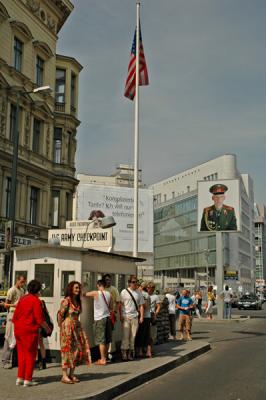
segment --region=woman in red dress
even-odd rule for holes
[[[62,376],[61,383],[71,384],[78,383],[79,379],[74,374],[75,367],[80,364],[85,362],[88,366],[90,363],[90,352],[88,340],[79,320],[79,316],[82,310],[81,305],[81,283],[72,280],[68,285],[65,291],[65,297],[61,302],[60,310],[58,312],[58,321],[60,329],[61,361],[62,359]]]
[[[49,335],[51,331],[44,319],[40,299],[39,299],[41,287],[41,283],[36,280],[31,280],[27,286],[28,294],[21,298],[17,306],[13,316],[14,330],[16,340],[18,356],[18,371],[16,385],[30,386],[37,385],[32,380],[33,371],[38,348],[38,338],[39,328],[43,327]]]

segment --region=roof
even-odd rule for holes
[[[18,252],[30,250],[43,249],[48,248],[57,249],[61,249],[69,251],[77,251],[93,255],[99,255],[107,257],[119,258],[132,262],[142,262],[146,259],[137,257],[129,256],[111,252],[107,252],[93,249],[89,249],[77,247],[69,246],[64,246],[49,244],[39,244],[41,245],[36,245],[22,246],[12,247],[11,250]],[[4,251],[6,250],[0,250],[0,253]]]

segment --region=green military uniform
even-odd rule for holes
[[[237,226],[235,212],[234,208],[229,206],[225,205],[220,209],[216,209],[214,204],[212,206],[204,208],[202,217],[201,222],[201,226],[200,231],[216,231],[237,230]]]
[[[229,206],[225,205],[220,201],[217,203],[217,197],[219,200],[219,196],[222,196],[222,202],[224,198],[224,194],[228,189],[227,185],[221,184],[215,184],[210,187],[209,191],[213,194],[213,199],[216,203],[211,206],[204,208],[202,217],[201,222],[201,231],[224,231],[237,230],[237,223],[234,208]],[[219,203],[220,207],[217,207]]]

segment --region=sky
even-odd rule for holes
[[[266,133],[266,0],[142,0],[141,5],[141,19],[142,37],[149,75],[150,85],[140,88],[140,167],[143,172],[143,183],[151,184],[226,153],[236,153],[238,169],[242,173],[249,173],[254,181],[256,201],[266,203]],[[134,103],[124,97],[124,86],[136,22],[136,0],[71,0],[75,7],[59,34],[57,52],[74,57],[84,66],[79,79],[79,118],[82,122],[78,129],[77,172],[95,175],[111,175],[120,163],[133,164]]]

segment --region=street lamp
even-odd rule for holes
[[[104,229],[107,229],[112,227],[116,225],[116,223],[113,217],[111,216],[105,217],[105,216],[103,217],[93,217],[93,219],[90,219],[88,222],[85,234],[87,234],[89,226],[94,223],[93,227]],[[85,237],[85,235],[82,244],[82,248],[84,245]],[[103,213],[102,215],[104,215]]]
[[[16,202],[16,189],[17,169],[18,159],[19,137],[19,128],[18,124],[19,112],[19,104],[20,96],[24,94],[38,93],[43,92],[50,92],[51,90],[50,86],[43,86],[35,88],[31,91],[21,91],[16,88],[16,113],[14,133],[13,140],[13,159],[12,163],[11,184],[10,198],[9,219],[11,222],[11,248],[14,244],[15,224]],[[10,266],[10,277],[9,275],[10,287],[12,283],[13,265],[13,258],[11,255]]]

